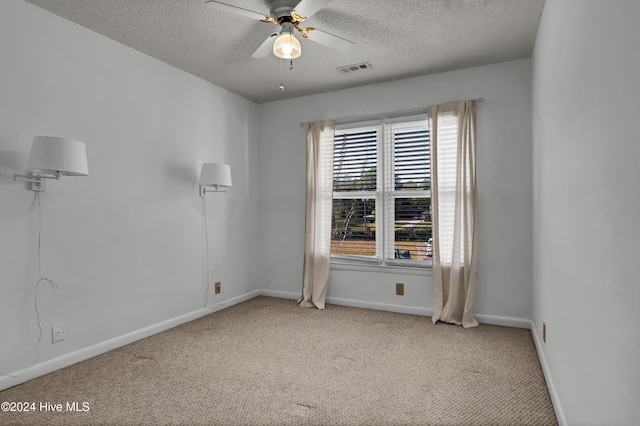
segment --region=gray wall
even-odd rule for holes
[[[256,186],[257,108],[253,103],[20,0],[4,0],[0,2],[0,292],[0,373],[10,373],[30,365],[36,359],[35,346],[39,333],[33,304],[36,280],[37,213],[34,192],[27,190],[25,184],[11,180],[13,173],[24,173],[33,137],[40,135],[69,137],[86,142],[90,177],[65,177],[49,183],[47,192],[42,193],[42,274],[58,283],[58,291],[40,283],[38,299],[43,335],[39,349],[41,362],[204,307],[206,289],[203,249],[203,224],[197,180],[202,162],[228,162],[232,167],[234,187],[226,194],[207,195],[211,254],[211,280],[221,280],[227,298],[244,294],[258,287],[253,259],[259,255],[258,248],[245,243],[255,237]],[[50,326],[65,323],[65,341],[51,345]],[[210,302],[221,302],[220,297],[211,295]]]
[[[531,141],[530,59],[511,62],[415,78],[259,105],[260,128],[260,227],[263,234],[261,256],[261,287],[277,291],[300,293],[303,256],[305,194],[305,153],[304,132],[298,123],[326,119],[337,119],[409,110],[454,100],[482,97],[487,100],[478,106],[477,121],[478,144],[477,153],[477,168],[479,195],[480,238],[475,313],[530,319],[531,309],[532,252],[531,235]],[[431,308],[432,277],[389,273],[331,270],[328,296],[380,304]],[[395,296],[395,282],[405,282],[405,296]]]
[[[541,338],[543,321],[547,326],[547,342],[542,346],[567,423],[571,425],[636,425],[640,416],[640,317],[638,309],[640,290],[637,268],[640,236],[640,139],[638,132],[640,81],[640,3],[635,0],[598,1],[594,0],[547,0],[534,52],[533,83],[533,173],[534,263],[533,316],[536,332]]]
[[[637,219],[640,206],[640,146],[634,124],[639,116],[640,66],[639,3],[633,1],[547,0],[533,58],[271,103],[257,105],[24,2],[0,1],[0,270],[0,374],[26,367],[34,360],[38,330],[33,303],[36,280],[37,218],[34,194],[11,176],[24,171],[32,138],[38,135],[68,136],[86,142],[91,176],[52,181],[42,200],[42,273],[59,284],[57,291],[41,283],[38,298],[44,332],[40,350],[42,362],[202,308],[206,291],[201,201],[197,194],[197,177],[201,162],[222,161],[232,165],[234,186],[228,193],[208,195],[212,281],[221,280],[228,299],[262,288],[287,294],[299,293],[303,258],[305,147],[301,122],[409,110],[457,99],[484,97],[486,101],[478,107],[478,172],[481,236],[475,311],[480,314],[532,319],[539,337],[545,321],[549,332],[542,351],[568,424],[633,424],[640,416],[636,401],[640,393],[639,288],[634,266],[640,232]],[[431,308],[431,276],[332,270],[328,296],[355,301],[422,308]],[[50,344],[50,325],[62,322],[67,329],[64,343]],[[405,297],[394,296],[394,284],[405,282]],[[210,295],[210,303],[223,299]]]

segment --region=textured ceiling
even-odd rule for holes
[[[31,3],[242,96],[259,103],[416,76],[530,57],[545,0],[334,0],[310,18],[303,26],[311,26],[355,42],[353,52],[342,53],[308,40],[301,40],[302,56],[294,62],[294,70],[290,71],[286,61],[281,69],[281,61],[271,54],[263,59],[252,58],[251,54],[278,27],[233,14],[215,10],[200,0],[26,0]],[[270,7],[264,0],[221,0],[227,3],[267,15]],[[373,68],[345,74],[338,73],[335,68],[367,61]],[[282,93],[278,88],[281,78],[286,89]]]

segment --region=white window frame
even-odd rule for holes
[[[354,122],[336,125],[336,134],[344,130],[353,130],[377,127],[377,182],[375,191],[356,191],[334,192],[333,199],[371,198],[375,199],[376,207],[376,255],[371,257],[366,256],[331,254],[331,264],[334,269],[370,270],[375,269],[385,269],[385,272],[423,273],[419,271],[431,270],[432,260],[419,261],[415,260],[394,259],[395,239],[395,199],[420,197],[431,198],[431,190],[395,190],[394,158],[393,160],[394,142],[392,135],[393,128],[406,129],[420,127],[428,127],[428,121],[425,114],[361,122]]]

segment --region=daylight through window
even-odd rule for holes
[[[331,240],[331,253],[334,260],[365,262],[389,265],[431,266],[432,240],[429,134],[426,117],[406,118],[337,126],[334,141],[333,174],[333,199]]]

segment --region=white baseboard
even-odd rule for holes
[[[409,314],[424,316],[431,316],[433,312],[432,309],[427,308],[374,302],[363,301],[333,297],[326,297],[326,303],[336,305],[361,308]],[[263,296],[296,300],[300,298],[300,293],[270,290],[262,289],[259,294]]]
[[[519,328],[530,329],[531,325],[531,321],[527,319],[516,318],[482,314],[474,314],[474,316],[479,323],[484,324],[503,326],[515,328]]]
[[[259,291],[259,295],[263,296],[279,298],[288,299],[292,299],[296,300],[300,298],[300,293],[280,291],[270,290],[266,289],[262,289],[260,290]]]
[[[423,316],[433,316],[433,310],[429,308],[392,304],[376,302],[362,301],[357,300],[332,297],[327,297],[326,302],[330,304],[376,310],[384,311],[407,314]]]
[[[434,311],[430,308],[401,305],[376,302],[362,301],[358,300],[333,297],[328,296],[325,303],[338,305],[400,313],[423,316],[432,316]],[[531,321],[526,319],[480,314],[474,314],[474,316],[480,323],[518,328],[531,329]],[[269,290],[260,290],[260,295],[279,298],[292,299],[297,299],[301,296],[299,293]]]
[[[255,289],[254,291],[229,299],[222,303],[210,305],[206,308],[202,308],[192,312],[113,338],[96,344],[29,367],[4,376],[0,376],[0,391],[20,384],[35,378],[115,349],[199,318],[258,296],[261,292]]]
[[[372,302],[332,297],[326,297],[326,303],[328,304],[369,309],[386,311],[425,316],[431,316],[433,312],[432,309],[419,307]],[[300,293],[260,289],[260,295],[264,296],[296,300],[300,298]]]
[[[558,395],[554,386],[550,370],[547,363],[542,347],[543,343],[539,338],[533,321],[530,321],[530,328],[536,348],[537,352],[550,396],[558,422],[559,426],[568,426],[562,409]]]

